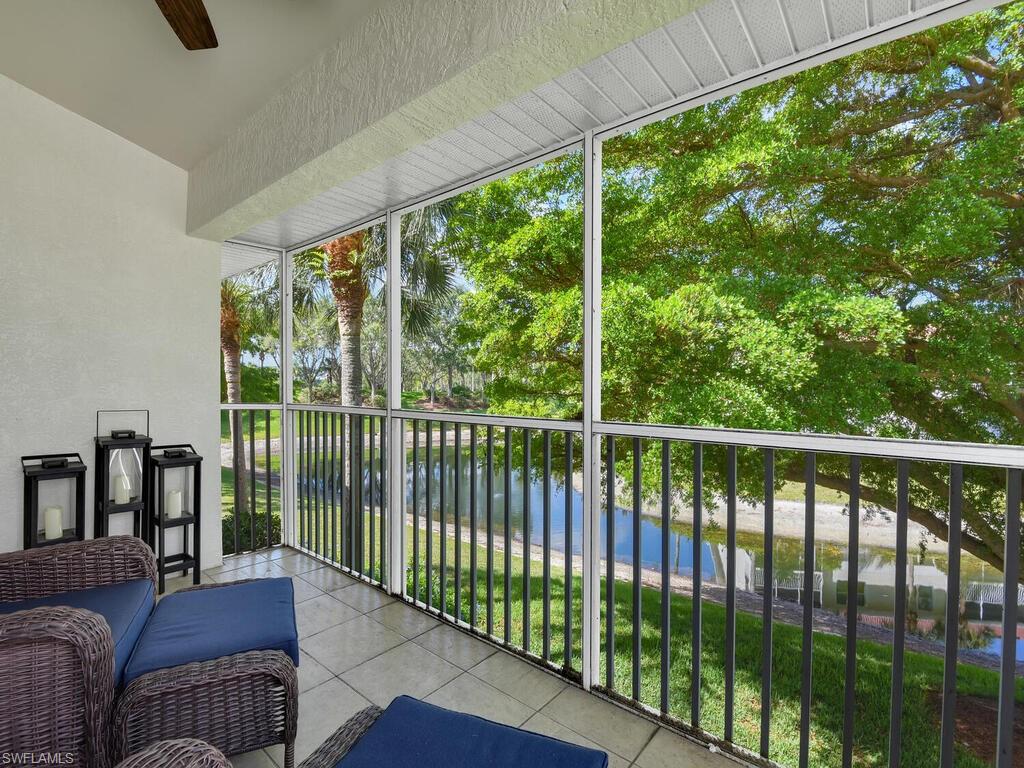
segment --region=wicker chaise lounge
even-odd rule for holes
[[[115,693],[115,657],[131,650],[116,652],[110,623],[95,611],[79,607],[42,605],[0,615],[0,752],[35,755],[65,755],[76,764],[105,768],[110,765],[108,730]],[[131,537],[111,537],[102,539],[0,554],[0,604],[18,601],[41,601],[63,593],[74,592],[80,596],[96,588],[148,581],[155,589],[156,571],[154,554],[141,540]],[[117,639],[130,644],[135,627],[119,626]]]
[[[333,735],[301,763],[300,768],[444,768],[520,768],[533,766],[547,768],[608,768],[608,756],[605,752],[575,745],[561,740],[437,706],[406,696],[398,696],[384,711],[374,705],[361,710],[344,723]]]

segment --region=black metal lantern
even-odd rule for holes
[[[148,527],[156,538],[158,581],[159,594],[164,592],[166,572],[186,574],[191,569],[194,583],[199,585],[201,472],[202,458],[190,444],[153,446],[149,465],[151,469],[149,480],[151,495],[147,513]],[[178,528],[183,529],[181,552],[170,555],[166,554],[168,532]],[[189,550],[188,531],[191,525],[193,541],[191,555]]]
[[[24,545],[25,549],[84,539],[85,465],[78,453],[25,456],[21,458],[24,476]]]
[[[99,411],[97,415],[96,460],[96,477],[94,490],[95,506],[94,537],[109,536],[109,522],[112,515],[132,513],[134,534],[152,545],[152,535],[145,512],[149,496],[149,473],[145,469],[149,466],[151,438],[132,429],[122,428],[111,429],[107,434],[100,435],[100,417],[105,414],[115,414],[123,424],[124,414],[133,413],[146,415],[146,428],[148,432],[149,411]]]

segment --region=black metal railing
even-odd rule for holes
[[[423,609],[679,729],[748,759],[794,766],[960,764],[971,752],[959,730],[966,709],[989,696],[995,765],[1011,766],[1018,685],[1017,634],[1024,601],[1020,580],[1021,460],[1015,449],[597,422],[586,468],[582,424],[462,414],[394,412],[390,425],[385,411],[289,405],[284,438],[295,448],[288,466],[295,478],[288,535],[299,548],[403,597]],[[274,409],[234,409],[224,413],[225,553],[280,542],[280,429]],[[1006,521],[1002,552],[983,563],[973,522],[979,514]],[[398,509],[388,505],[391,493],[403,497]]]
[[[377,584],[386,583],[387,547],[387,444],[385,418],[382,414],[352,409],[289,406],[296,447],[294,467],[296,475],[295,531],[297,546],[345,570]]]
[[[511,419],[500,425],[484,418],[432,415],[404,420],[406,475],[407,598],[434,613],[578,678],[581,667],[582,582],[578,565],[581,537],[579,494],[572,482],[581,464],[578,428],[544,427],[542,423]]]
[[[219,459],[221,478],[221,520],[223,553],[229,555],[272,546],[282,543],[281,478],[280,411],[272,408],[246,407],[221,410],[221,455]]]
[[[957,673],[961,639],[970,627],[960,589],[966,469],[976,474],[971,495],[995,477],[1005,481],[1000,503],[1007,523],[1002,572],[1002,609],[998,628],[990,622],[981,629],[1003,640],[970,660],[984,669],[966,685],[973,693],[986,686],[999,708],[996,765],[1011,765],[1016,687],[1019,592],[1021,469],[989,464],[928,459],[926,445],[865,440],[863,448],[841,450],[823,438],[820,451],[771,446],[768,432],[745,444],[721,430],[713,443],[656,436],[687,431],[646,427],[601,424],[600,428],[602,492],[602,608],[599,689],[613,698],[644,709],[677,726],[708,736],[733,752],[789,765],[954,765],[957,749]],[[930,568],[923,553],[928,541],[908,542],[908,524],[915,493],[934,499],[938,488],[946,489],[945,602],[933,630],[920,612],[933,588],[910,583],[907,575]],[[891,553],[864,548],[860,527],[865,511],[873,521],[890,519]],[[867,603],[858,582],[887,574],[885,619],[870,615],[878,589]],[[832,519],[821,533],[816,528],[825,492],[831,505],[842,504],[847,527],[838,533]],[[785,504],[785,524],[802,515],[802,540],[789,542],[778,537],[779,504]],[[884,691],[865,691],[860,675],[877,675],[880,662],[888,678]],[[846,592],[833,603],[825,588],[845,572]],[[918,714],[932,712],[931,695],[937,702],[935,729],[922,728]],[[689,564],[679,568],[671,555],[687,544]],[[750,512],[761,515],[761,535],[750,536]],[[861,508],[866,475],[871,488],[871,510]],[[904,732],[906,718],[913,718],[915,733]],[[748,525],[738,523],[738,508],[743,507]],[[891,519],[880,497],[892,500]],[[916,690],[927,679],[934,690]]]

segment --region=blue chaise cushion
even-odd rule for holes
[[[124,677],[125,684],[148,672],[198,661],[205,661],[253,650],[282,650],[298,665],[299,656],[292,581],[285,577],[259,580],[167,595],[158,603],[129,661]]]
[[[442,708],[405,696],[396,698],[335,768],[478,768],[606,768],[609,757],[603,752],[574,745],[555,739]]]
[[[13,602],[0,603],[0,614],[46,606],[64,606],[89,610],[102,616],[110,627],[114,646],[114,685],[120,685],[125,667],[153,609],[154,601],[154,583],[148,579],[139,579],[119,583],[52,595],[47,597]]]

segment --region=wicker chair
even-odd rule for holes
[[[132,755],[117,765],[117,768],[231,768],[231,764],[221,752],[205,742],[195,739],[178,739],[157,742],[143,750]]]
[[[114,651],[110,629],[105,620],[93,612],[66,607],[43,607],[0,615],[0,752],[61,755],[77,764],[106,768],[111,764],[108,737],[114,694]],[[154,553],[139,538],[119,536],[0,554],[0,602],[23,600],[144,578],[157,582]]]

